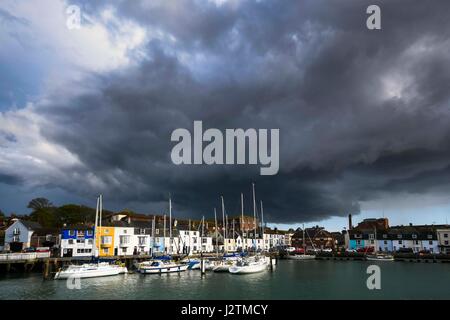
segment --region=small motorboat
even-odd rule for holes
[[[160,260],[154,260],[150,261],[146,261],[139,264],[138,265],[137,271],[144,274],[154,274],[169,273],[186,271],[188,269],[188,265],[175,263],[175,262]]]
[[[99,263],[93,263],[78,265],[70,265],[56,273],[54,279],[84,278],[91,278],[95,277],[112,276],[129,272],[126,267],[120,264],[112,264],[105,262],[101,262]]]
[[[377,254],[373,255],[368,255],[366,256],[366,260],[371,261],[394,261],[394,256],[387,254]]]

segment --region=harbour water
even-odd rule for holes
[[[16,275],[12,274],[0,276],[0,299],[62,299],[66,300],[81,299],[215,299],[416,299],[450,299],[450,264],[413,263],[401,262],[331,261],[305,261],[279,260],[276,270],[246,275],[233,275],[226,273],[208,273],[202,277],[200,272],[195,270],[177,274],[149,275],[132,274],[81,280],[81,289],[68,289],[65,280],[44,280],[40,274]],[[366,285],[368,276],[367,267],[375,263],[381,267],[381,290],[369,290]]]

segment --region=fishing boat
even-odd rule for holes
[[[126,273],[128,272],[127,268],[122,264],[111,264],[107,262],[99,262],[97,254],[98,254],[98,248],[95,240],[93,242],[94,251],[93,249],[93,260],[97,260],[97,262],[90,263],[79,265],[70,265],[64,268],[59,270],[55,275],[54,279],[59,280],[59,279],[78,278],[88,278],[109,276],[113,276]],[[98,239],[97,238],[97,226],[101,227],[102,211],[102,194],[97,199],[96,215],[95,219],[94,234],[94,239]]]
[[[394,257],[392,255],[384,254],[376,254],[374,255],[368,255],[366,256],[366,260],[371,261],[394,261]]]
[[[138,265],[137,271],[143,274],[154,274],[169,273],[186,271],[188,269],[188,265],[180,264],[174,262],[162,260],[154,260],[152,261],[146,261],[139,264]]]
[[[110,276],[122,274],[128,272],[127,268],[122,265],[118,265],[112,264],[105,262],[99,263],[93,263],[78,265],[70,265],[64,269],[61,270],[56,273],[55,278],[56,279],[81,278],[88,278]]]
[[[235,264],[237,265],[231,266],[228,271],[232,274],[246,274],[257,273],[262,272],[268,270],[269,263],[267,261],[266,257],[252,256],[254,257],[242,259]]]

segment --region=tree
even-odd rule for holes
[[[4,218],[6,216],[2,210],[0,208],[0,218]]]
[[[35,211],[42,209],[49,208],[53,207],[53,205],[48,199],[44,198],[36,198],[32,200],[31,200],[28,205],[27,207],[34,210]]]

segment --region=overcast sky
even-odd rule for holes
[[[116,210],[127,208],[146,213],[167,211],[167,197],[172,194],[175,215],[197,217],[204,215],[212,217],[214,207],[220,207],[219,196],[223,193],[228,214],[239,213],[239,194],[244,191],[246,212],[251,212],[251,183],[255,181],[258,200],[264,200],[265,219],[280,226],[321,223],[334,228],[345,227],[347,213],[355,214],[354,221],[370,216],[388,216],[396,223],[444,223],[450,208],[450,1],[377,1],[382,13],[382,30],[367,30],[366,9],[373,2],[364,0],[330,1],[208,0],[172,1],[163,0],[79,1],[46,0],[34,1],[1,0],[0,8],[0,210],[27,214],[26,205],[31,198],[43,195],[56,204],[72,202],[94,206],[96,194],[103,193],[106,208]],[[274,176],[259,176],[259,166],[175,166],[170,159],[172,130],[179,128],[192,129],[194,120],[202,120],[204,128],[280,128],[280,172]],[[67,7],[74,4],[82,9],[81,29],[66,28]]]

